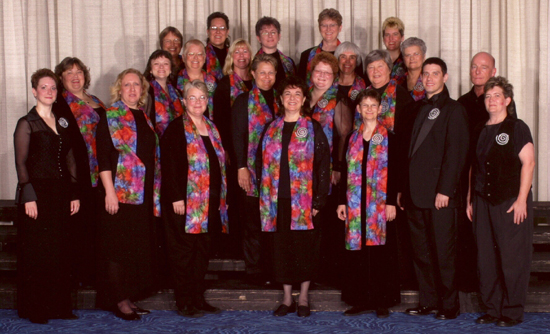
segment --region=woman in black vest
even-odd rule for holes
[[[508,327],[522,323],[525,302],[529,281],[532,252],[533,217],[533,202],[531,188],[535,163],[533,142],[529,128],[523,121],[510,117],[514,112],[512,105],[513,93],[513,86],[503,77],[493,77],[485,84],[485,105],[489,115],[489,120],[475,130],[476,137],[473,161],[467,211],[468,217],[472,220],[478,249],[478,269],[480,281],[480,290],[483,301],[487,308],[487,313],[475,321],[480,324],[487,324],[496,322],[497,326]]]

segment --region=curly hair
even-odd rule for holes
[[[330,66],[335,77],[338,73],[339,69],[338,65],[338,61],[336,57],[330,53],[324,51],[319,53],[314,56],[311,62],[311,66],[312,72],[318,64],[322,62]]]
[[[293,75],[288,77],[287,77],[279,84],[277,88],[277,92],[279,92],[280,103],[279,114],[284,116],[285,112],[284,106],[282,102],[282,97],[286,89],[292,88],[296,88],[300,89],[303,95],[306,99],[304,103],[301,108],[301,114],[307,116],[311,116],[312,112],[310,106],[311,94],[305,82],[302,78]]]
[[[31,77],[31,85],[33,89],[37,89],[40,79],[47,77],[49,77],[53,79],[57,86],[59,82],[58,77],[51,70],[46,68],[42,68],[34,72]]]

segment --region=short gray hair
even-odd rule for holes
[[[335,51],[334,56],[338,59],[341,54],[345,52],[353,52],[357,57],[357,67],[361,66],[362,58],[362,53],[359,47],[355,44],[351,42],[347,41],[342,43],[337,47]]]
[[[202,81],[198,80],[194,80],[186,83],[183,88],[183,97],[186,98],[190,89],[194,88],[198,89],[205,94],[206,98],[207,96],[208,98],[209,94],[206,84]]]
[[[387,65],[391,73],[393,67],[393,63],[391,59],[390,53],[386,50],[377,49],[379,50],[374,50],[369,53],[366,57],[365,62],[365,68],[369,66],[372,63],[379,60],[383,60]]]
[[[427,47],[425,43],[422,39],[415,37],[408,37],[402,44],[401,42],[400,49],[401,53],[404,54],[404,50],[409,47],[414,46],[418,46],[421,50],[424,56],[425,56],[427,51]]]

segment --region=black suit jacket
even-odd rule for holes
[[[409,151],[408,177],[404,191],[404,202],[406,206],[414,205],[419,208],[435,208],[435,197],[439,193],[450,197],[449,207],[456,207],[460,205],[459,186],[460,175],[464,167],[468,151],[469,133],[466,113],[463,106],[451,98],[445,85],[443,91],[424,101],[414,123]],[[432,117],[437,113],[435,109],[439,110],[438,116]],[[425,122],[427,129],[422,129]]]

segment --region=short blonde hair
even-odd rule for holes
[[[228,51],[226,58],[225,64],[223,70],[223,74],[225,75],[229,75],[233,73],[233,66],[234,62],[233,55],[236,49],[245,47],[247,48],[249,53],[250,53],[251,59],[248,66],[248,71],[250,72],[252,61],[252,50],[250,44],[245,40],[241,38],[236,40],[231,44],[231,45]]]
[[[191,39],[184,44],[183,51],[183,55],[186,56],[190,45],[192,45],[201,46],[204,54],[205,52],[205,45],[200,40],[196,39]]]
[[[385,29],[389,27],[392,28],[397,28],[402,38],[404,35],[404,28],[405,30],[404,24],[401,19],[400,19],[396,17],[389,17],[383,22],[382,29],[382,37],[385,33]]]
[[[123,71],[118,75],[116,80],[110,88],[111,100],[111,104],[115,103],[121,99],[121,86],[123,78],[128,74],[135,74],[139,77],[141,84],[142,89],[140,98],[137,106],[142,106],[146,104],[147,100],[149,86],[148,82],[141,72],[134,68],[130,68]]]

